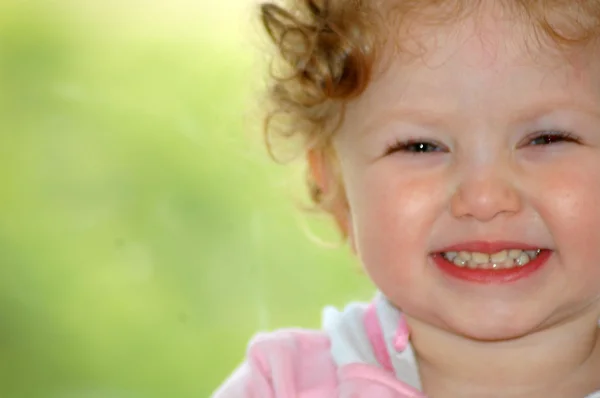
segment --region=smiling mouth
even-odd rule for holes
[[[529,248],[525,249],[507,249],[489,254],[480,252],[462,251],[446,251],[435,253],[431,255],[433,261],[443,273],[455,279],[481,284],[501,284],[510,283],[533,275],[544,266],[553,254],[553,250]]]
[[[510,249],[500,251],[495,253],[489,254],[479,252],[459,251],[451,251],[438,253],[448,262],[459,268],[497,270],[502,270],[523,267],[537,258],[542,253],[543,249],[528,250],[514,249]]]

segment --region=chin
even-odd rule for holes
[[[517,339],[535,332],[539,329],[539,323],[534,322],[532,318],[523,317],[519,319],[513,316],[508,319],[501,317],[484,317],[472,316],[454,320],[447,320],[445,323],[447,328],[453,333],[473,340],[490,342],[495,341],[504,341]]]
[[[495,342],[515,340],[525,336],[531,332],[527,331],[505,330],[492,329],[494,330],[485,330],[480,329],[476,330],[469,330],[455,331],[453,332],[461,336],[470,340],[485,342]]]

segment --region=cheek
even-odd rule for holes
[[[584,269],[588,273],[600,274],[600,162],[588,162],[576,164],[566,165],[537,179],[536,197],[534,205],[545,223],[552,236],[562,263],[568,265],[570,269]]]
[[[395,283],[414,278],[422,269],[423,260],[428,254],[428,245],[433,223],[444,209],[446,184],[442,176],[409,176],[396,170],[384,171],[376,169],[357,176],[354,181],[349,181],[347,188],[353,223],[356,248],[364,266],[376,283],[388,281]]]

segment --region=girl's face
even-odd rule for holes
[[[340,162],[349,207],[348,214],[349,233],[358,254],[373,281],[386,296],[411,317],[463,335],[481,339],[502,339],[524,335],[572,318],[597,306],[600,293],[600,62],[591,48],[561,54],[549,44],[525,43],[525,34],[512,22],[495,22],[491,19],[477,26],[467,21],[453,27],[430,29],[420,36],[429,38],[424,56],[407,60],[399,55],[358,100],[350,105],[345,123],[334,143]],[[524,265],[521,279],[514,271],[503,271],[509,278],[492,276],[491,261],[471,272],[468,264],[456,272],[438,263],[440,250],[462,243],[467,251],[487,253],[526,247],[544,249],[545,260]]]

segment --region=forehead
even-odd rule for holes
[[[444,111],[450,113],[460,109],[497,108],[498,113],[526,110],[542,102],[595,101],[600,105],[600,65],[597,46],[592,44],[585,46],[561,48],[548,38],[537,35],[529,25],[498,10],[483,10],[456,22],[440,25],[414,23],[396,31],[396,42],[402,42],[401,46],[395,46],[392,37],[383,52],[383,62],[373,81],[362,96],[350,104],[350,116],[352,124],[367,117],[364,112],[382,112],[391,107],[416,106]]]

